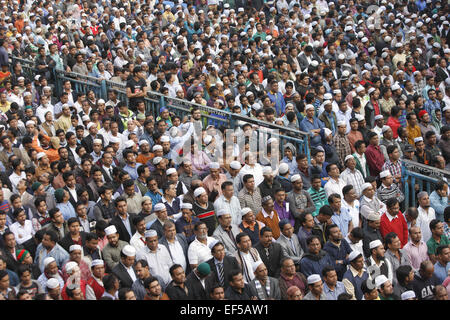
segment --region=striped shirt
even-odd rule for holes
[[[401,175],[402,171],[402,164],[400,159],[395,163],[394,163],[389,160],[388,159],[382,167],[382,171],[387,170],[389,170],[392,176],[399,175]]]
[[[365,182],[365,181],[362,174],[359,170],[353,170],[353,171],[348,168],[346,168],[341,174],[341,179],[345,181],[346,185],[351,185],[353,186],[355,191],[358,198],[362,195],[362,189],[361,191],[362,186]]]

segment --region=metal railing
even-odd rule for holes
[[[417,208],[417,193],[425,191],[429,194],[434,191],[436,183],[441,179],[450,183],[450,172],[446,170],[443,170],[433,167],[408,160],[402,159],[402,183],[405,199],[404,207],[407,208],[412,206]]]

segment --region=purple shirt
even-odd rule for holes
[[[286,201],[284,201],[282,207],[275,201],[274,204],[274,208],[278,214],[279,218],[280,221],[284,219],[288,219],[292,227],[294,227],[295,221],[289,207],[289,211],[286,210]]]

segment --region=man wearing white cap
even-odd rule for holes
[[[48,294],[51,299],[56,300],[62,300],[61,292],[61,288],[63,287],[56,278],[52,278],[48,279],[43,287],[44,289]]]
[[[44,270],[37,280],[41,285],[42,288],[46,288],[46,292],[48,290],[47,286],[49,279],[54,279],[59,283],[57,284],[54,280],[52,286],[54,289],[59,284],[59,287],[61,291],[64,286],[64,280],[60,271],[58,268],[56,260],[52,257],[48,257],[43,260],[43,262]]]
[[[241,206],[238,198],[234,195],[235,193],[233,182],[229,181],[225,181],[227,182],[222,183],[221,187],[222,191],[222,195],[215,200],[214,205],[214,209],[217,214],[221,209],[227,210],[231,216],[232,220],[232,224],[236,226],[240,224],[242,220],[241,213]]]
[[[131,288],[134,282],[137,278],[133,266],[135,261],[136,255],[136,250],[132,245],[127,245],[122,248],[120,258],[120,262],[112,269],[112,273],[118,277],[121,288],[126,287]]]
[[[225,208],[220,208],[222,209],[217,210],[216,216],[218,217],[219,226],[214,230],[213,237],[222,242],[225,248],[226,254],[231,256],[234,255],[237,250],[237,245],[235,240],[236,236],[240,231],[239,227],[235,224],[232,223],[232,216],[229,210]]]
[[[145,233],[146,243],[146,247],[139,250],[136,254],[136,259],[139,260],[143,259],[147,261],[151,274],[161,277],[164,282],[160,285],[164,288],[172,281],[169,270],[172,265],[173,265],[173,261],[168,250],[164,245],[160,245],[158,239],[158,233],[154,230],[147,230]]]
[[[105,270],[104,261],[100,259],[96,259],[92,261],[91,266],[92,276],[87,280],[86,285],[86,292],[85,296],[86,300],[100,300],[105,290],[103,286],[102,278],[105,274]]]
[[[318,274],[313,274],[309,276],[308,275],[307,281],[309,292],[304,296],[303,300],[327,300],[327,298],[324,292],[323,291],[323,283],[320,275]]]
[[[281,300],[281,293],[278,279],[268,276],[268,271],[266,265],[260,260],[253,263],[252,267],[255,277],[249,284],[250,290],[252,293],[252,295],[257,297],[261,300]]]
[[[370,256],[366,260],[366,264],[368,268],[374,268],[378,271],[376,274],[384,276],[392,282],[393,276],[394,271],[391,264],[389,260],[385,258],[385,250],[383,244],[380,239],[369,242]]]
[[[237,196],[239,192],[242,188],[243,187],[242,182],[239,176],[239,173],[242,167],[241,163],[238,161],[234,160],[229,164],[229,168],[225,174],[228,181],[232,181],[233,183],[234,194],[237,198]]]
[[[367,220],[368,215],[373,212],[381,215],[386,209],[386,205],[382,202],[381,202],[379,198],[375,196],[376,190],[372,183],[366,182],[361,187],[362,197],[360,201],[360,211],[363,218]],[[362,226],[365,226],[364,222]]]
[[[212,162],[209,164],[210,174],[203,179],[203,185],[209,196],[214,190],[218,193],[217,197],[221,195],[222,195],[222,191],[221,186],[223,182],[227,181],[227,178],[225,174],[221,173],[221,169],[219,163],[217,162]]]
[[[398,297],[394,295],[394,291],[392,283],[392,281],[388,279],[385,275],[380,275],[375,278],[375,284],[379,293],[379,296],[380,300],[399,300],[399,297]]]
[[[361,300],[363,297],[363,293],[361,287],[362,282],[366,282],[369,276],[364,267],[364,258],[362,254],[358,251],[353,250],[348,256],[349,266],[348,270],[344,274],[342,282],[344,284],[347,293],[353,296],[352,300]]]
[[[182,164],[181,162],[180,166],[182,169],[181,173],[179,174],[178,179],[180,181],[189,189],[191,188],[191,184],[193,180],[199,180],[199,178],[197,174],[193,172],[192,167],[192,163],[191,161],[187,159],[183,159]]]
[[[257,186],[262,182],[264,178],[263,175],[263,169],[261,165],[256,161],[256,156],[251,152],[247,151],[242,154],[242,158],[240,159],[243,159],[245,164],[241,169],[239,173],[239,176],[243,184],[245,185],[244,177],[245,175],[249,174],[253,175],[254,181],[255,186]]]
[[[87,153],[91,153],[93,150],[93,143],[95,139],[100,139],[102,142],[102,146],[104,143],[104,139],[102,135],[98,133],[97,125],[93,122],[90,122],[86,127],[89,133],[87,136],[82,139],[81,143],[85,148]]]
[[[333,142],[339,157],[339,163],[341,168],[344,167],[344,161],[346,156],[351,154],[351,149],[348,138],[347,139],[347,134],[350,130],[350,126],[348,122],[349,121],[342,121],[342,120],[337,122],[337,131],[333,138]]]
[[[217,225],[217,220],[213,204],[208,201],[208,194],[204,187],[199,187],[194,190],[194,198],[195,200],[193,204],[193,211],[198,219],[205,222],[207,226],[208,230],[208,236],[212,236],[213,233]]]
[[[68,280],[67,279],[70,275],[70,274],[67,269],[67,265],[71,262],[75,262],[78,266],[80,270],[80,275],[82,280],[86,281],[90,278],[91,274],[89,265],[87,260],[85,260],[83,254],[83,250],[81,246],[77,244],[74,244],[69,247],[69,252],[70,258],[61,269],[63,276],[64,280]]]
[[[403,193],[398,186],[398,185],[393,182],[393,177],[390,171],[389,170],[385,170],[381,172],[380,173],[380,179],[382,183],[378,189],[377,193],[377,197],[384,203],[386,204],[386,201],[391,198],[396,198],[400,204],[404,199],[404,195]]]
[[[119,263],[120,259],[121,251],[128,243],[122,240],[119,240],[119,235],[117,231],[116,226],[111,225],[105,228],[105,233],[108,240],[108,244],[103,248],[102,252],[102,256],[105,263],[107,273],[110,273],[115,266]]]

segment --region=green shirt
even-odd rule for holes
[[[380,301],[381,300],[395,300],[393,296],[391,294],[391,296],[387,298],[382,296],[382,295],[379,294]]]
[[[444,235],[441,235],[440,241],[439,243],[432,237],[427,241],[428,253],[430,255],[435,255],[437,247],[441,245],[449,245],[450,243],[449,239]]]
[[[328,199],[324,190],[321,186],[318,192],[317,190],[316,190],[311,187],[306,191],[310,194],[313,201],[315,205],[316,209],[312,214],[314,217],[318,215],[320,208],[324,206],[324,205],[328,205]]]

